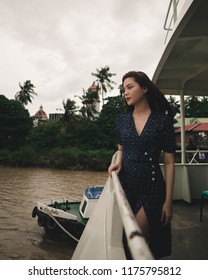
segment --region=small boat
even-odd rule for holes
[[[93,211],[94,207],[100,196],[104,187],[102,186],[90,186],[85,189],[83,193],[83,197],[81,201],[73,198],[60,197],[58,198],[45,199],[38,201],[32,212],[32,216],[34,219],[37,215],[37,221],[38,225],[43,227],[47,233],[51,233],[55,234],[59,233],[63,231],[75,240],[79,241],[83,231]]]

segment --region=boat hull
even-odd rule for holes
[[[80,201],[73,199],[59,198],[54,199],[42,200],[37,202],[37,206],[35,206],[32,212],[32,216],[33,218],[37,217],[37,222],[39,226],[43,227],[46,233],[56,235],[62,233],[69,235],[73,240],[79,241],[84,229],[88,219],[83,219],[79,212]]]
[[[38,201],[32,212],[32,218],[38,217],[37,218],[38,225],[43,227],[47,233],[52,234],[56,234],[62,232],[64,232],[78,242],[82,234],[90,216],[93,212],[95,205],[99,198],[103,190],[103,186],[88,186],[84,192],[82,201],[72,198],[68,198],[64,197],[45,199]]]
[[[65,232],[62,228],[63,228],[75,238],[73,239],[77,239],[79,240],[84,230],[85,226],[86,225],[82,223],[75,220],[73,220],[57,217],[56,218],[48,216],[48,215],[42,212],[37,209],[37,221],[39,226],[42,226],[47,234],[59,234]]]

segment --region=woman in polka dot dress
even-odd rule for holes
[[[110,176],[114,170],[119,174],[119,178],[133,212],[155,258],[158,259],[171,254],[171,233],[170,224],[172,216],[172,197],[174,182],[174,164],[175,138],[173,124],[173,113],[165,97],[148,77],[145,73],[141,72],[131,71],[124,75],[122,82],[123,84],[125,101],[128,112],[117,117],[116,122],[116,127],[118,142],[118,149],[116,162],[110,165],[108,171]],[[163,152],[165,179],[163,176],[159,164],[159,158],[162,150]]]

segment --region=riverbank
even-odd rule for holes
[[[65,149],[57,148],[51,150],[38,152],[33,149],[29,146],[24,147],[16,151],[10,151],[6,149],[0,151],[0,165],[4,166],[17,167],[38,167],[53,168],[71,170],[78,170],[101,171],[106,171],[111,161],[113,155],[116,151],[110,150],[107,151],[103,149],[99,150],[81,150],[77,148],[69,148]]]

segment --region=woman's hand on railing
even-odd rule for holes
[[[115,171],[116,171],[116,172],[118,175],[121,169],[122,165],[121,163],[114,163],[116,164],[112,163],[109,167],[108,169],[108,173],[110,177],[112,176],[112,172]]]

